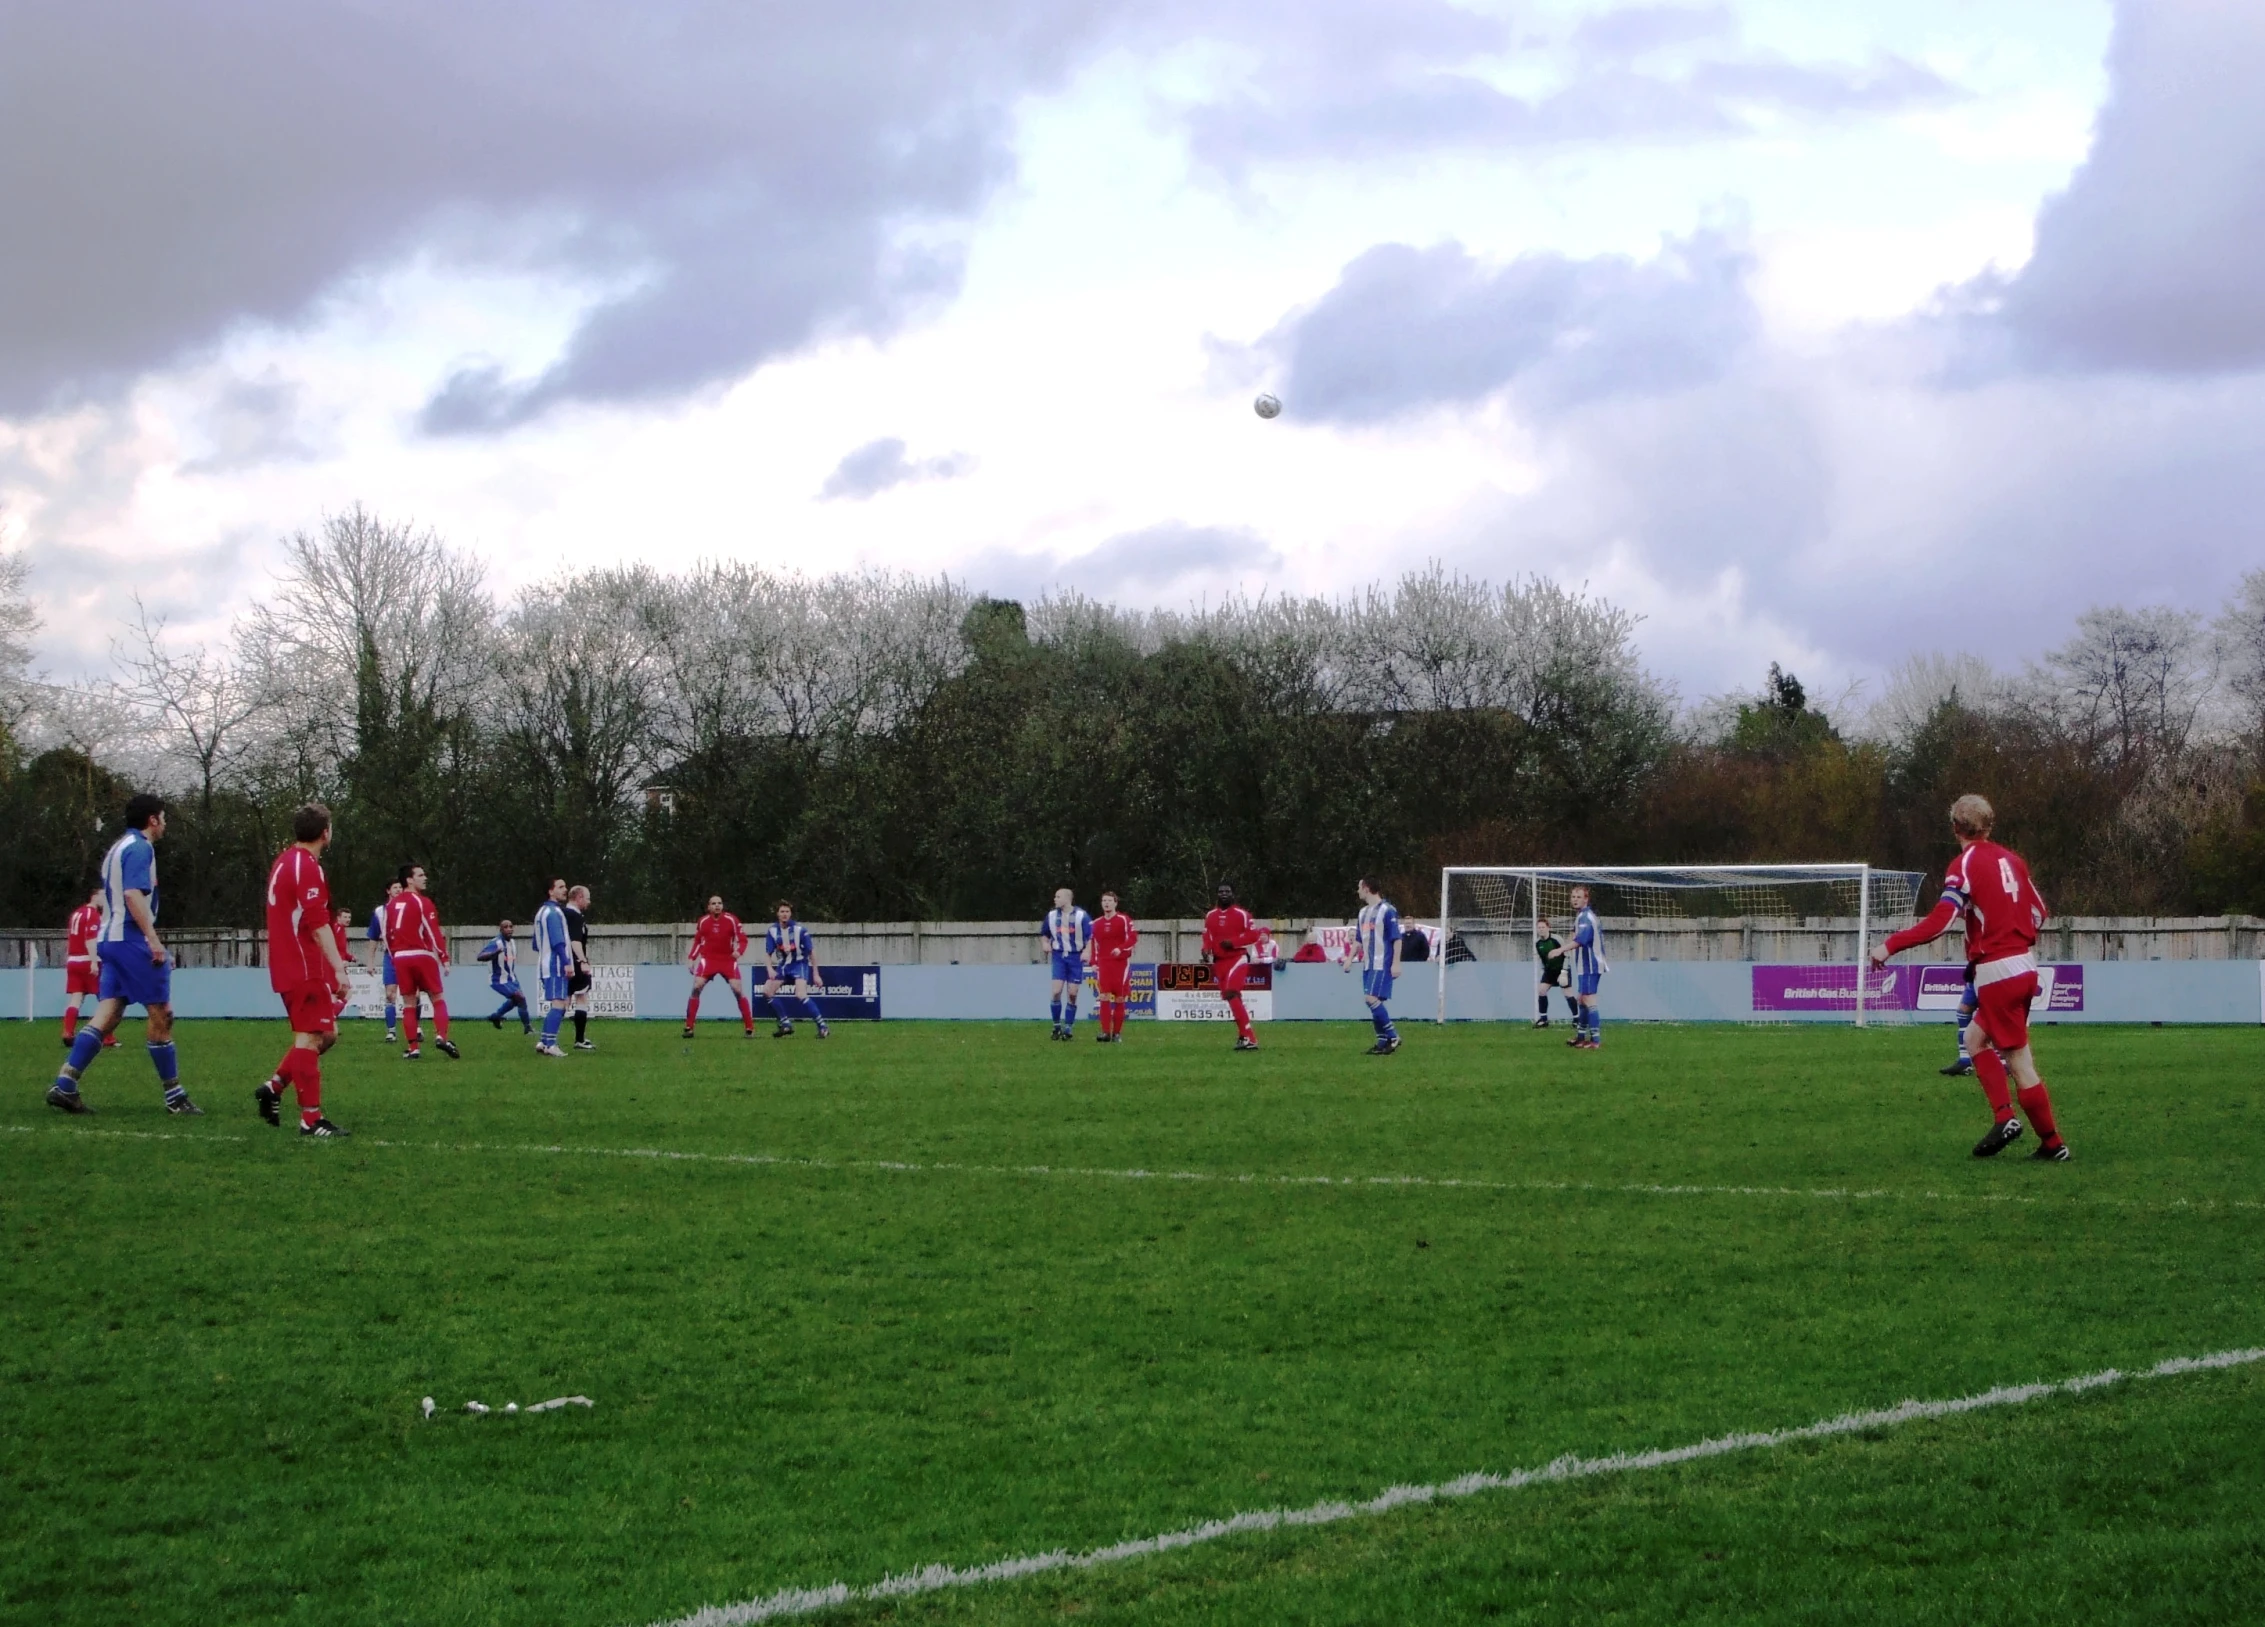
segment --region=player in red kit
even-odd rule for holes
[[[256,1088],[253,1096],[261,1118],[280,1126],[280,1094],[286,1086],[294,1090],[301,1115],[302,1136],[333,1139],[348,1134],[322,1114],[319,1058],[335,1043],[339,992],[345,985],[346,960],[340,932],[334,928],[327,882],[319,861],[331,838],[331,815],[320,803],[308,803],[293,815],[293,840],[272,866],[266,893],[267,955],[273,989],[282,999],[294,1038],[271,1079]]]
[[[1132,954],[1139,941],[1139,932],[1130,917],[1120,912],[1118,896],[1113,890],[1104,890],[1100,896],[1101,914],[1093,920],[1090,944],[1097,992],[1098,1043],[1120,1043],[1129,999]]]
[[[711,896],[695,929],[688,962],[694,985],[688,1002],[683,1037],[693,1038],[701,997],[709,981],[721,977],[736,998],[746,1038],[754,1037],[752,1009],[739,967],[750,940],[738,918],[726,910],[721,896]]]
[[[351,948],[352,910],[346,907],[338,907],[333,914],[332,934],[344,967],[354,965]],[[342,970],[336,991],[336,1003],[342,1016],[350,996],[345,976]]]
[[[66,1007],[62,1021],[62,1042],[67,1049],[73,1044],[82,1017],[81,1006],[85,998],[99,998],[100,969],[94,944],[103,924],[103,889],[97,886],[87,901],[69,917],[66,929]],[[103,1041],[107,1049],[118,1045],[114,1032]]]
[[[2057,1128],[2049,1093],[2037,1070],[2029,1044],[2028,1013],[2040,986],[2033,949],[2048,911],[2021,857],[1990,839],[1995,812],[1985,798],[1970,793],[1956,800],[1949,816],[1962,852],[1947,867],[1940,901],[1925,920],[1891,935],[1870,957],[1877,967],[1895,953],[1936,940],[1959,916],[1964,916],[1969,973],[1978,1001],[1967,1042],[1975,1073],[1994,1112],[1995,1126],[1972,1150],[1977,1159],[1995,1156],[2024,1133],[2008,1085],[2009,1072],[2021,1107],[2041,1138],[2032,1159],[2065,1162],[2071,1155]]]
[[[1236,904],[1234,887],[1223,882],[1217,889],[1217,906],[1204,918],[1203,951],[1212,964],[1214,983],[1228,1006],[1238,1029],[1236,1051],[1255,1051],[1258,1047],[1242,992],[1249,970],[1248,952],[1264,935],[1250,914]]]
[[[449,1017],[441,977],[447,951],[436,908],[427,894],[428,876],[422,865],[408,864],[400,869],[401,890],[384,907],[385,946],[394,964],[401,994],[405,1060],[421,1057],[418,994],[423,991],[431,999],[437,1048],[453,1060],[461,1056],[449,1037]]]

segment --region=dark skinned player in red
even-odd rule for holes
[[[1254,1051],[1259,1049],[1242,993],[1250,968],[1249,951],[1265,935],[1248,911],[1237,905],[1233,886],[1222,882],[1217,889],[1217,905],[1205,918],[1202,949],[1212,965],[1214,983],[1233,1016],[1238,1032],[1236,1051]]]

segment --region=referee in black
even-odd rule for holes
[[[587,1037],[593,979],[588,949],[589,933],[587,914],[591,901],[591,890],[582,884],[570,888],[567,901],[563,907],[571,958],[568,985],[575,1035],[574,1050],[584,1052],[594,1051],[594,1045]]]

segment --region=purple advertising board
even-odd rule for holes
[[[1752,969],[1752,1010],[1757,1013],[1852,1012],[1856,1009],[1856,968],[1843,964],[1753,965]],[[1866,1009],[1879,1012],[1956,1011],[1965,977],[1961,966],[1904,966],[1869,969],[1864,991]],[[2039,992],[2030,1009],[2036,1014],[2084,1010],[2083,967],[2073,964],[2039,966]]]

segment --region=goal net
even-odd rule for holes
[[[1859,1027],[1880,1010],[1882,981],[1866,974],[1864,964],[1874,933],[1912,920],[1923,873],[1879,870],[1863,864],[1658,867],[1448,867],[1441,875],[1440,915],[1447,945],[1438,962],[1438,1018],[1535,1015],[1540,970],[1535,947],[1544,921],[1567,946],[1573,937],[1573,888],[1586,887],[1602,933],[1608,961],[1731,961],[1770,967],[1771,988],[1783,987],[1782,1003],[1764,1009],[1761,982],[1755,983],[1755,1014],[1812,1012],[1849,1017]],[[1482,977],[1461,1013],[1451,1012],[1449,966],[1472,962],[1501,967],[1501,983]]]

